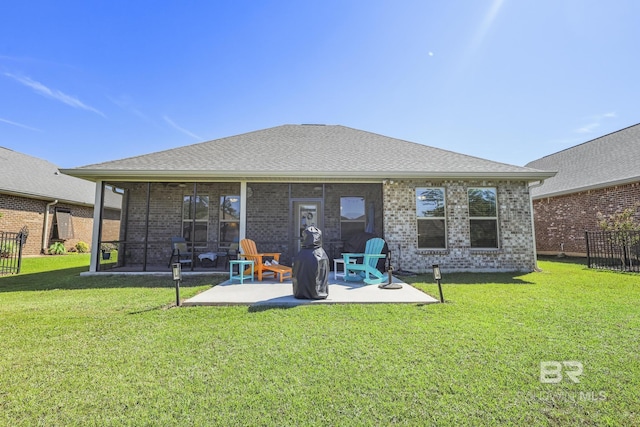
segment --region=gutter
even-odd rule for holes
[[[49,226],[49,220],[50,216],[49,212],[49,208],[54,205],[58,203],[58,199],[53,201],[46,204],[44,215],[44,226],[43,230],[42,239],[41,254],[45,254],[47,250],[47,241]]]
[[[28,193],[10,190],[6,189],[2,189],[0,192],[3,194],[35,200],[46,201],[51,200],[51,195],[42,194]],[[68,203],[73,205],[89,207],[93,207],[93,202],[84,202],[79,200],[63,199],[57,199],[57,203]]]
[[[536,200],[555,197],[584,192],[603,189],[617,186],[621,186],[636,183],[640,181],[640,176],[631,177],[618,180],[610,181],[583,186],[570,188],[557,191],[554,191],[537,195],[533,198]]]
[[[62,172],[68,175],[92,181],[105,180],[122,180],[147,182],[188,181],[223,181],[236,180],[255,181],[262,180],[281,181],[302,180],[306,181],[331,180],[367,180],[374,181],[382,179],[486,179],[532,181],[543,180],[554,176],[555,172],[536,171],[488,172],[444,171],[375,171],[371,170],[359,171],[338,171],[331,173],[320,171],[295,171],[205,170],[115,170],[78,169],[63,169]],[[308,178],[311,172],[313,179]]]

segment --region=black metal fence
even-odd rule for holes
[[[8,232],[0,231],[0,275],[12,274],[16,274],[20,273],[22,257],[22,250],[28,235],[28,231],[26,227],[25,227],[19,232]]]
[[[609,231],[591,232],[587,231],[585,234],[587,249],[588,267],[593,268],[615,270],[629,272],[640,272],[640,231]]]

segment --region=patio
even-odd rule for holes
[[[346,282],[339,277],[334,279],[333,270],[329,275],[329,297],[323,300],[294,299],[291,279],[281,282],[272,278],[266,278],[262,281],[245,279],[243,285],[237,280],[230,281],[228,268],[222,266],[212,267],[203,267],[197,263],[193,271],[188,267],[182,269],[183,276],[193,276],[224,275],[227,280],[197,295],[182,302],[183,306],[243,305],[258,306],[295,306],[311,304],[376,304],[380,303],[421,304],[438,303],[437,299],[415,288],[396,277],[392,277],[392,283],[402,285],[402,289],[382,289],[375,285],[367,285],[361,282]],[[171,276],[171,269],[165,265],[148,265],[148,271],[142,273],[138,268],[120,267],[109,268],[99,272],[83,272],[80,276],[120,275],[124,276],[141,275]]]
[[[232,282],[228,280],[183,302],[182,306],[240,305],[263,306],[284,306],[288,307],[311,304],[376,304],[381,303],[426,304],[437,303],[438,300],[394,277],[392,282],[403,285],[401,289],[382,289],[375,285],[369,285],[333,279],[333,273],[329,279],[329,295],[327,299],[319,300],[296,299],[293,295],[292,282],[286,279],[282,284],[278,281],[266,279],[261,282],[255,281],[246,281],[241,285],[236,279]]]

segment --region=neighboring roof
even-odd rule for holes
[[[93,206],[95,198],[95,183],[61,173],[58,167],[50,162],[11,150],[0,146],[0,193],[51,201],[56,200],[67,203]],[[109,196],[105,198],[105,206],[120,208],[121,195]]]
[[[640,181],[640,123],[632,126],[556,153],[528,163],[526,167],[549,170],[558,170],[557,176],[546,180],[543,185],[532,190],[532,197],[537,198],[549,197]]]
[[[425,178],[494,178],[536,180],[550,177],[553,173],[495,162],[338,125],[284,125],[266,129],[140,156],[64,170],[71,175],[91,179],[153,180],[216,179],[237,179],[250,180],[283,178],[288,179],[371,179],[420,177]]]

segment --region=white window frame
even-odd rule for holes
[[[416,227],[417,243],[418,249],[423,249],[446,250],[448,246],[448,240],[446,210],[446,189],[443,187],[417,187],[415,190],[416,212]],[[421,221],[437,221],[442,222],[444,229],[444,239],[443,246],[420,246],[420,240],[419,225]],[[438,201],[430,203],[437,203],[433,210],[442,208],[442,215],[433,215],[429,214],[429,202],[428,197],[423,193],[427,193],[431,191],[440,191],[442,194],[442,206],[438,206]]]
[[[342,241],[346,240],[344,236],[342,231],[343,229],[342,224],[345,223],[362,223],[362,232],[366,231],[367,210],[366,201],[365,197],[361,196],[340,196],[340,237]],[[352,199],[350,198],[357,199],[362,199],[363,211],[362,219],[343,219],[343,211],[342,213],[343,206],[343,202],[342,204],[343,199]]]
[[[226,241],[222,241],[222,228],[223,224],[236,223],[239,237],[240,235],[240,223],[242,215],[242,207],[241,196],[238,194],[221,194],[218,202],[219,218],[218,232],[219,234],[219,248],[228,248],[231,244],[239,242]],[[223,201],[228,198],[231,200],[234,199],[238,199],[231,203],[238,203],[238,207],[237,218],[226,218],[222,215],[221,208]]]
[[[182,232],[184,237],[185,224],[189,224],[190,227],[193,222],[197,224],[205,224],[205,241],[193,241],[193,235],[191,240],[187,239],[188,244],[196,248],[203,248],[207,247],[208,242],[207,242],[209,234],[209,220],[211,212],[211,207],[210,203],[211,199],[208,194],[197,194],[194,201],[194,194],[184,194],[183,197],[182,224]],[[189,218],[193,212],[193,208],[192,203],[197,203],[198,199],[206,199],[207,201],[207,213],[206,218]],[[185,218],[184,204],[187,197],[189,200],[189,210],[188,217]],[[197,214],[197,207],[196,209],[196,216]]]
[[[498,194],[497,187],[469,187],[467,193],[467,197],[469,212],[469,229],[470,245],[471,249],[499,249],[500,245],[500,234],[498,216]],[[495,196],[495,214],[491,216],[472,216],[470,195],[472,191],[476,191],[478,190],[483,191],[492,190]],[[474,246],[472,237],[472,221],[495,221],[495,246]]]

